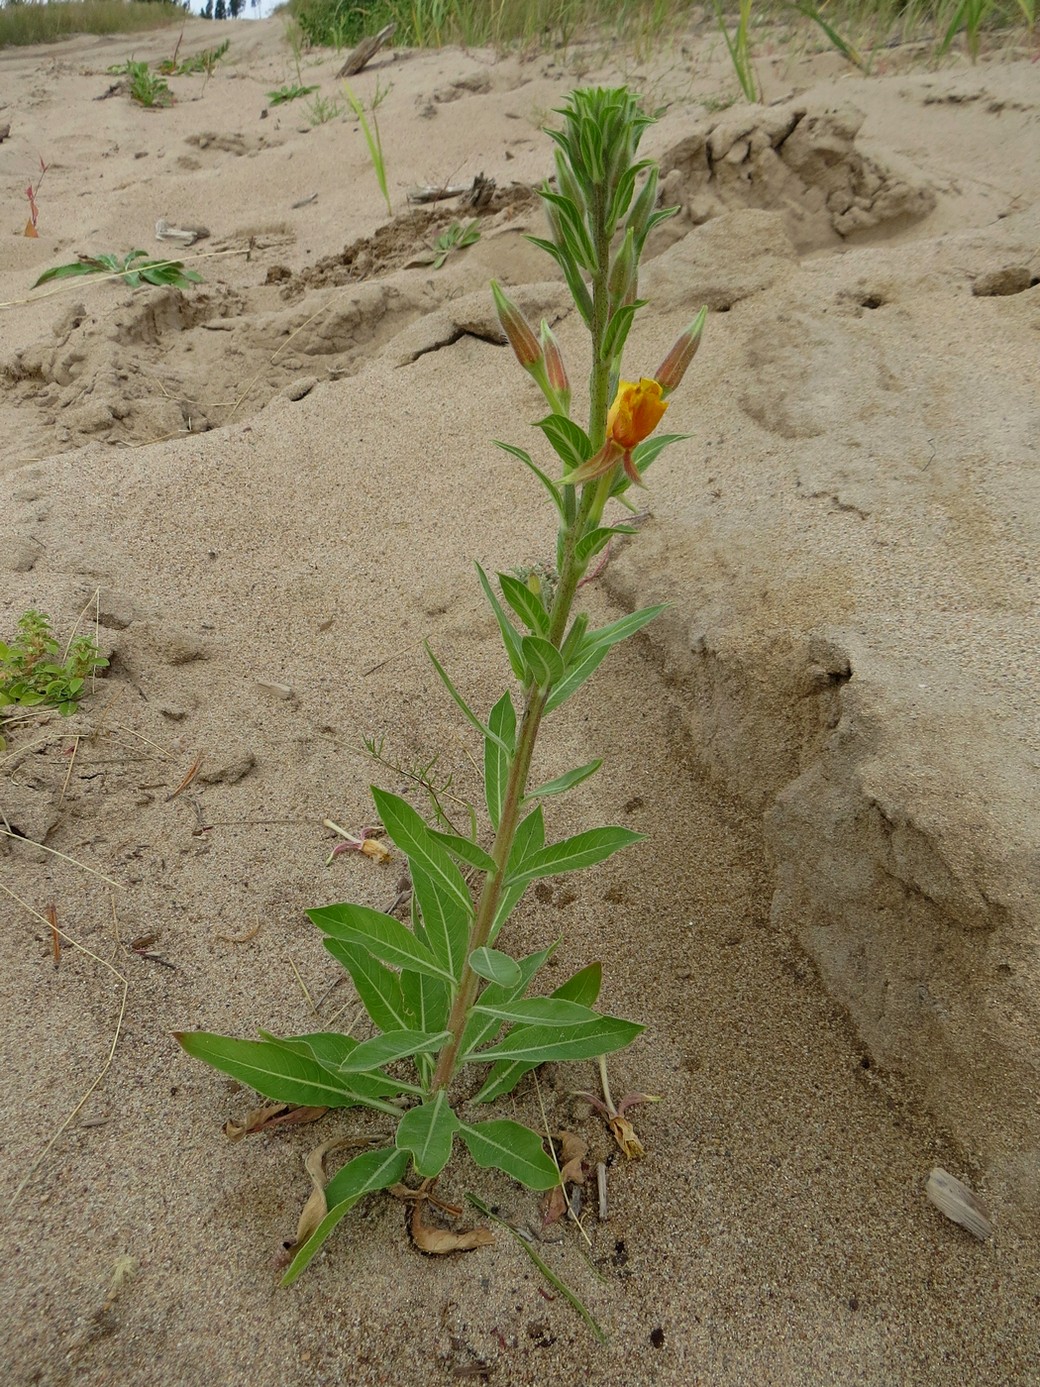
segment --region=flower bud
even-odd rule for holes
[[[637,261],[633,231],[629,228],[621,245],[616,254],[610,271],[608,284],[611,306],[614,310],[624,304],[634,301],[637,287]]]
[[[694,357],[699,347],[706,319],[707,310],[705,306],[679,337],[655,373],[654,378],[661,387],[662,393],[665,397],[679,386],[687,369]]]
[[[641,246],[650,217],[656,205],[658,190],[658,175],[656,167],[652,167],[643,186],[632,207],[626,222],[626,227],[632,230]]]
[[[491,281],[491,288],[499,321],[509,343],[522,367],[529,371],[543,363],[543,351],[531,327],[517,305],[506,295],[497,281]]]
[[[541,321],[540,340],[545,362],[549,386],[558,398],[563,413],[569,414],[571,395],[571,388],[557,339],[545,320]]]

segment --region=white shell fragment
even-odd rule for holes
[[[980,1240],[987,1240],[993,1235],[993,1228],[987,1207],[967,1186],[943,1169],[937,1167],[932,1169],[927,1182],[925,1192],[933,1204],[948,1218],[963,1227]]]

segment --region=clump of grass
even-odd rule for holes
[[[140,0],[130,5],[123,0],[51,0],[45,4],[24,3],[4,5],[0,10],[0,47],[7,45],[17,46],[56,41],[77,34],[127,33],[148,30],[184,22],[184,12],[180,5],[166,0]]]
[[[193,75],[200,74],[211,78],[217,66],[229,52],[230,40],[226,38],[219,46],[189,56],[178,63],[176,51],[173,58],[164,60],[157,64],[157,70],[164,75]]]
[[[375,91],[367,109],[364,104],[345,81],[343,85],[348,102],[358,120],[362,130],[379,187],[386,205],[388,216],[392,216],[391,202],[389,197],[385,163],[376,110],[389,94],[390,87],[382,88],[377,81]],[[367,118],[371,114],[371,121]]]
[[[318,95],[308,104],[307,111],[310,124],[315,127],[325,124],[335,119],[342,114],[343,109],[338,99]]]
[[[145,284],[156,286],[170,286],[184,290],[202,281],[202,276],[195,271],[186,269],[180,260],[148,260],[146,251],[135,249],[121,257],[113,254],[102,254],[95,256],[82,256],[75,262],[51,268],[40,275],[33,287],[55,280],[92,275],[118,277],[132,289]]]
[[[302,85],[298,83],[283,85],[281,88],[267,92],[268,103],[272,106],[276,106],[288,103],[308,95],[318,89],[317,85]]]
[[[109,662],[100,655],[94,639],[84,635],[71,638],[63,651],[53,635],[49,616],[30,608],[18,620],[16,634],[10,643],[0,641],[0,717],[15,710],[40,706],[55,707],[65,717],[75,712],[87,678]],[[0,736],[0,750],[5,745]]]

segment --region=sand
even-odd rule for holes
[[[303,101],[272,108],[264,94],[297,76],[278,21],[186,27],[183,52],[231,37],[230,59],[211,78],[171,78],[177,104],[153,113],[106,92],[110,64],[169,55],[174,36],[93,39],[0,54],[4,211],[0,614],[5,635],[28,605],[50,611],[60,630],[95,619],[112,668],[70,721],[47,716],[10,734],[0,804],[27,838],[0,848],[4,997],[2,1379],[13,1384],[415,1384],[473,1378],[504,1384],[1040,1383],[1037,1222],[1028,1199],[1028,1101],[1013,1110],[1014,1149],[995,1145],[1004,1090],[986,1067],[965,1112],[896,1034],[875,1023],[781,906],[808,889],[783,859],[782,788],[810,764],[817,704],[799,701],[777,642],[820,621],[851,621],[863,572],[873,584],[856,626],[895,665],[917,600],[922,663],[946,655],[940,569],[964,560],[972,592],[1023,590],[1008,528],[937,533],[891,565],[853,528],[885,498],[883,541],[927,513],[892,459],[919,426],[962,432],[974,362],[980,411],[1002,409],[1008,457],[1035,449],[1037,67],[1012,49],[933,72],[919,49],[891,50],[871,79],[850,76],[836,55],[781,35],[762,55],[767,114],[725,105],[734,83],[710,25],[642,58],[591,38],[561,53],[388,52],[353,82],[378,107],[394,217],[388,220],[356,123],[342,117],[312,128]],[[302,912],[337,899],[388,906],[401,868],[331,851],[325,817],[356,830],[371,820],[370,782],[406,792],[406,771],[433,756],[453,795],[476,797],[475,746],[422,653],[428,639],[479,708],[499,696],[504,673],[471,563],[502,569],[549,559],[554,537],[535,482],[490,441],[528,442],[539,397],[495,337],[486,281],[503,277],[533,314],[552,318],[579,379],[582,338],[549,262],[525,242],[550,154],[541,126],[575,83],[628,81],[665,112],[647,138],[685,212],[651,247],[649,310],[631,339],[634,359],[655,363],[700,300],[714,309],[704,349],[668,420],[695,440],[659,466],[645,530],[586,592],[596,620],[664,596],[674,604],[660,635],[627,644],[547,730],[537,756],[541,779],[604,754],[604,770],[553,809],[554,834],[611,821],[645,832],[647,842],[595,870],[532,891],[510,928],[510,945],[527,950],[559,936],[556,975],[602,958],[605,1004],[648,1028],[611,1066],[612,1085],[662,1096],[635,1116],[647,1158],[624,1164],[599,1118],[568,1091],[594,1083],[594,1067],[548,1068],[503,1111],[578,1131],[609,1168],[609,1220],[547,1233],[541,1251],[610,1335],[604,1348],[501,1230],[490,1249],[442,1260],[415,1252],[397,1201],[368,1200],[291,1290],[278,1272],[309,1187],[303,1158],[338,1131],[377,1132],[379,1121],[349,1116],[230,1143],[221,1126],[251,1108],[254,1096],[178,1051],[174,1029],[298,1032],[355,1019],[351,991]],[[188,294],[87,281],[29,292],[37,274],[84,251],[162,250],[156,219],[210,231],[186,256],[206,281]],[[964,646],[964,678],[1024,727],[1032,715],[1031,601]],[[764,120],[789,122],[802,153],[750,190],[722,177],[699,189],[694,166],[713,128],[720,162]],[[409,187],[495,178],[480,241],[438,269],[412,263],[459,213],[454,204],[410,210]],[[984,1244],[942,1218],[922,1192],[936,1164],[967,1180],[990,1201],[997,1232]],[[459,1159],[441,1185],[450,1198],[472,1189],[521,1224],[540,1227],[535,1197]],[[852,357],[884,382],[888,410],[850,419]],[[914,377],[914,346],[930,333],[951,372],[945,398]],[[946,279],[992,316],[961,335],[935,284]],[[872,465],[825,476],[824,454],[851,458],[849,432],[875,440]],[[23,187],[43,156],[38,239],[23,238]],[[1019,1050],[998,1052],[1020,1089],[1038,1038],[1025,1011]],[[972,281],[1024,266],[1022,292],[971,299]],[[333,99],[340,57],[310,54],[302,75]],[[52,902],[67,940],[56,968],[43,913]],[[365,756],[363,735],[384,734],[389,770]],[[923,306],[883,310],[913,280]],[[819,367],[829,360],[846,386],[832,400]],[[1034,526],[1029,490],[1006,502]]]

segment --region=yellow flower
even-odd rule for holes
[[[657,426],[668,407],[662,396],[662,387],[656,380],[643,378],[637,383],[620,381],[616,398],[608,413],[607,428],[608,437],[628,452],[650,435]]]
[[[626,474],[633,485],[643,485],[639,472],[632,457],[632,450],[654,431],[667,409],[660,384],[654,379],[643,378],[637,383],[621,381],[614,401],[608,413],[606,441],[598,453],[563,478],[566,483],[572,485],[582,484],[602,476],[611,471],[618,462],[622,463]]]

